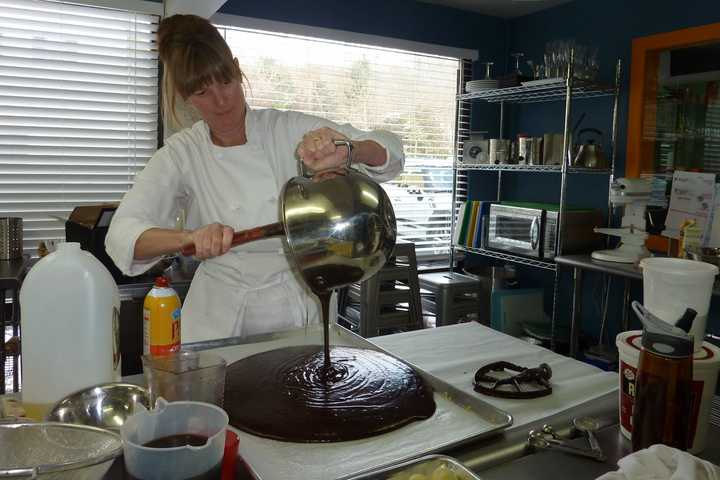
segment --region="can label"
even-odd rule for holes
[[[621,424],[627,431],[632,432],[632,410],[635,398],[635,382],[637,373],[637,369],[634,367],[629,365],[623,361],[620,362],[620,380],[621,384],[620,399],[620,418]]]
[[[179,351],[180,347],[181,307],[179,298],[176,294],[168,296],[155,296],[151,293],[145,298],[143,313],[144,354],[161,355]]]
[[[636,388],[637,368],[622,361],[620,363],[620,422],[622,427],[632,434],[632,416],[636,393]],[[704,385],[704,381],[693,380],[691,383],[691,400],[689,422],[691,445],[693,443],[697,429],[697,424]]]

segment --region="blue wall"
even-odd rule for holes
[[[496,18],[408,0],[358,0],[343,2],[335,0],[302,1],[282,0],[229,0],[219,11],[224,13],[362,33],[479,50],[480,56],[501,54],[505,40],[505,22]],[[487,42],[495,38],[499,42]]]

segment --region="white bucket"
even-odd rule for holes
[[[700,351],[695,353],[693,364],[692,401],[689,426],[692,440],[690,452],[694,454],[701,452],[705,448],[709,427],[710,411],[720,369],[720,349],[709,343],[705,342]],[[623,435],[630,440],[632,435],[632,413],[635,397],[635,382],[640,354],[642,334],[641,330],[623,332],[617,335],[616,342],[619,353],[619,379],[620,383],[619,394],[620,427]]]
[[[666,322],[674,324],[681,318],[687,308],[693,308],[697,313],[689,333],[694,336],[695,352],[699,352],[703,344],[714,279],[718,272],[718,267],[709,263],[675,258],[656,258],[641,259],[640,266],[643,271],[643,305],[653,314]]]

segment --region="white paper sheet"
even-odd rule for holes
[[[714,205],[715,187],[715,174],[677,171],[673,175],[669,208],[665,223],[666,227],[663,232],[663,236],[680,239],[680,228],[685,221],[694,219],[700,231],[704,232]]]
[[[598,368],[529,343],[473,322],[369,339],[380,347],[456,387],[468,393],[480,395],[473,391],[472,380],[478,368],[492,362],[505,360],[524,367],[536,367],[541,363],[547,363],[553,371],[551,382],[554,391],[550,396],[529,400],[516,400],[482,396],[483,400],[511,414],[514,419],[513,428],[519,428],[532,422],[566,410],[616,390],[619,382],[617,373],[603,371]]]
[[[515,425],[521,425],[566,409],[605,394],[617,388],[617,376],[530,344],[475,323],[469,323],[369,339],[374,343],[472,395],[479,395],[472,390],[472,377],[479,366],[498,360],[508,360],[521,365],[536,366],[545,361],[553,370],[553,395],[542,399],[524,400],[507,400],[483,397],[485,401],[515,415]],[[373,467],[392,463],[401,458],[409,458],[473,434],[482,420],[436,393],[437,412],[433,417],[421,422],[415,422],[400,429],[380,436],[355,441],[326,444],[298,444],[265,439],[239,431],[241,456],[263,480],[287,479],[318,480],[333,479]],[[318,332],[312,328],[274,341],[231,347],[215,350],[230,363],[253,354],[283,346],[319,343]],[[334,335],[332,342],[336,344],[353,344],[351,337]]]

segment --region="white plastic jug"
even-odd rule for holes
[[[718,267],[708,263],[683,259],[654,257],[641,260],[640,265],[643,271],[643,305],[654,315],[669,323],[676,323],[685,312],[687,308],[691,308],[697,312],[690,331],[694,338],[695,352],[699,352],[702,348],[714,282],[714,278],[718,273]]]
[[[92,385],[120,380],[119,321],[120,302],[118,288],[107,268],[91,254],[80,249],[80,243],[61,243],[54,252],[42,258],[29,271],[20,290],[22,333],[22,401],[28,416],[40,420],[55,402],[73,392]]]
[[[202,402],[182,401],[169,403],[159,397],[154,410],[149,411],[142,407],[122,426],[121,431],[125,464],[127,472],[135,478],[149,480],[219,478],[222,465],[228,421],[228,414],[217,406]],[[183,440],[188,437],[195,437],[202,439],[203,443],[183,444]]]

